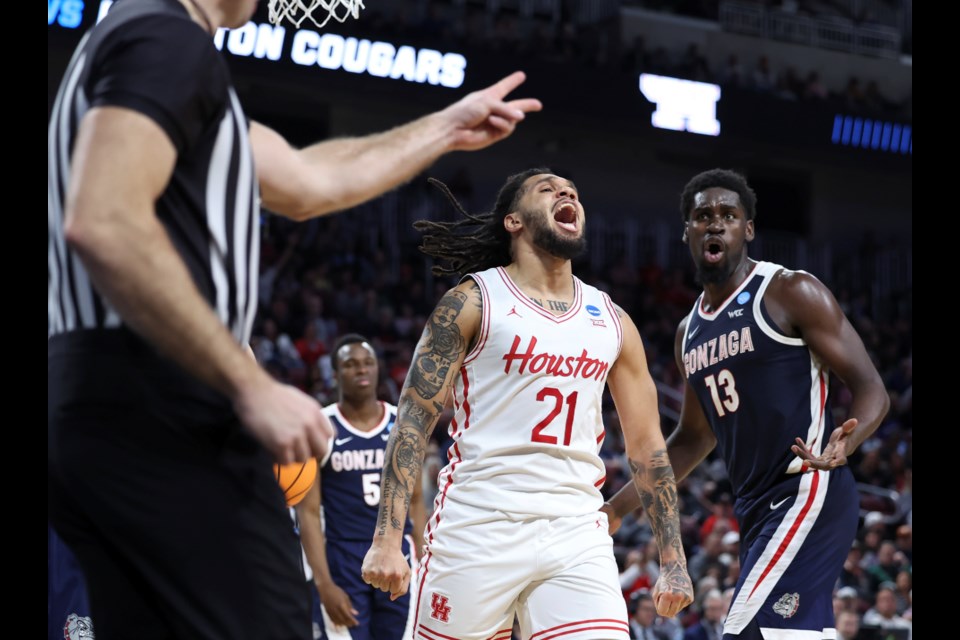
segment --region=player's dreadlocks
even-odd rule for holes
[[[512,211],[523,194],[521,188],[526,180],[534,175],[554,173],[549,168],[531,168],[509,177],[499,191],[493,212],[475,215],[466,212],[445,184],[433,178],[428,178],[429,182],[440,189],[455,208],[467,218],[452,222],[419,220],[414,223],[414,228],[424,233],[423,242],[419,249],[424,253],[447,263],[447,265],[434,265],[431,270],[437,276],[455,275],[460,276],[498,266],[506,266],[512,261],[510,237],[503,224],[503,218]]]

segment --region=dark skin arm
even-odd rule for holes
[[[472,281],[467,281],[448,291],[438,304],[425,327],[401,393],[396,426],[391,432],[387,445],[381,481],[381,497],[376,531],[362,566],[362,576],[365,582],[390,594],[393,601],[407,592],[410,578],[410,567],[400,551],[404,525],[419,481],[427,443],[443,409],[448,390],[458,372],[480,328],[482,303],[479,287]]]
[[[829,470],[847,463],[847,459],[861,443],[873,434],[889,409],[889,395],[858,334],[843,313],[831,291],[815,277],[805,272],[783,270],[774,277],[767,294],[767,308],[775,322],[789,335],[803,338],[813,352],[849,389],[853,398],[848,419],[831,433],[828,442],[819,456],[814,456],[808,445],[799,438],[791,450],[805,462],[805,468]]]
[[[845,464],[856,448],[876,430],[889,408],[889,397],[881,378],[869,357],[860,337],[844,315],[831,291],[812,275],[804,272],[782,270],[773,279],[765,295],[766,308],[779,329],[787,336],[803,338],[816,357],[850,389],[853,399],[850,410],[850,418],[832,432],[821,454],[816,457],[800,438],[790,449],[805,462],[805,468],[829,470]],[[715,439],[708,427],[702,410],[690,386],[686,385],[681,418],[677,428],[667,441],[669,455],[678,479],[684,478],[715,446]],[[611,533],[615,522],[640,505],[628,492],[621,489],[604,508],[611,514]],[[678,329],[675,352],[681,372],[680,347],[685,327],[685,320]],[[698,441],[703,453],[691,467],[690,462],[700,453],[695,449]],[[708,433],[711,447],[705,448]],[[691,434],[683,433],[692,426]],[[692,453],[694,458],[685,457]]]
[[[697,397],[689,383],[685,383],[680,417],[677,427],[666,440],[667,454],[677,482],[687,477],[706,457],[716,445],[716,439],[711,429]],[[611,535],[619,528],[623,516],[641,506],[639,497],[630,485],[626,485],[601,507],[608,515]],[[687,322],[685,318],[679,325],[675,340],[675,358],[679,369],[683,372],[682,357],[682,342]]]

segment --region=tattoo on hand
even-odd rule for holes
[[[661,568],[660,581],[662,590],[678,593],[688,593],[692,591],[692,583],[684,564],[678,561],[671,561],[664,564]]]

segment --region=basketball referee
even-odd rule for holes
[[[250,19],[256,2],[246,0],[120,0],[78,46],[59,88],[48,129],[48,511],[50,522],[75,553],[86,575],[97,638],[286,639],[311,637],[309,600],[299,563],[300,551],[271,464],[322,456],[332,431],[318,404],[306,394],[276,382],[243,352],[256,311],[260,204],[297,221],[354,206],[408,181],[448,151],[481,149],[510,135],[525,113],[541,109],[535,99],[504,100],[525,79],[520,71],[435,113],[383,133],[326,141],[297,151],[271,129],[246,119],[213,36],[219,27],[239,27]]]

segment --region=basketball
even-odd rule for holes
[[[274,464],[274,470],[277,481],[284,493],[288,506],[293,506],[300,502],[314,483],[317,473],[317,460],[312,457],[304,462],[297,462],[286,464]]]

